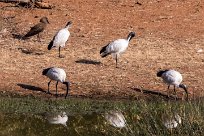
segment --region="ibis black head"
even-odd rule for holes
[[[161,70],[157,72],[157,77],[161,77],[163,73],[167,72],[169,70]]]
[[[48,18],[46,17],[42,17],[40,20],[40,22],[47,24],[49,23]]]
[[[70,20],[68,23],[67,21],[66,27],[69,27],[72,23]]]
[[[135,35],[135,32],[130,32],[127,38],[129,41],[134,37],[135,37],[136,33]]]

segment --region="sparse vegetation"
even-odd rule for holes
[[[46,99],[39,99],[28,97],[22,99],[20,98],[4,98],[6,97],[0,99],[0,103],[1,115],[0,122],[2,122],[0,126],[0,131],[7,127],[10,124],[15,124],[18,126],[11,126],[13,131],[12,133],[3,131],[0,134],[11,134],[15,132],[16,135],[21,135],[23,131],[18,131],[20,128],[25,130],[24,134],[30,135],[39,131],[43,135],[55,135],[60,134],[62,135],[67,133],[71,135],[107,135],[135,136],[136,135],[159,135],[163,136],[172,135],[194,135],[196,136],[201,135],[204,130],[204,100],[191,101],[187,102],[183,101],[165,101],[161,99],[154,101],[147,101],[143,100],[133,101],[107,101],[103,100],[99,101],[88,99],[70,99],[66,100],[62,99],[60,100]],[[42,115],[42,113],[47,112],[58,112],[60,111],[65,111],[68,116],[67,129],[63,126],[57,125],[49,125]],[[110,125],[104,117],[104,113],[109,111],[120,111],[124,116],[126,120],[127,124],[125,128],[117,128]],[[165,118],[171,117],[176,113],[181,116],[182,122],[178,127],[171,130],[166,128],[163,123]],[[28,131],[29,128],[32,131]]]

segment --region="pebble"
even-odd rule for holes
[[[198,48],[197,53],[202,53],[203,51],[203,49],[199,49]]]

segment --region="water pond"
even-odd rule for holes
[[[139,100],[129,101],[119,100],[115,101],[99,100],[95,100],[75,98],[71,98],[66,100],[60,99],[42,99],[29,97],[23,98],[16,98],[2,97],[0,100],[0,136],[23,136],[21,135],[29,136],[97,136],[101,135],[104,136],[119,136],[160,135],[204,135],[204,101],[202,100],[186,102],[184,101],[167,101],[161,100],[151,101]]]

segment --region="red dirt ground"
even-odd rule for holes
[[[158,92],[166,94],[167,86],[163,83],[161,79],[156,77],[156,72],[160,69],[174,69],[183,74],[183,83],[187,85],[189,90],[191,99],[204,96],[204,52],[196,52],[201,49],[204,50],[204,1],[200,0],[168,0],[164,1],[160,0],[93,0],[45,0],[55,7],[51,9],[44,9],[16,7],[10,3],[0,3],[1,10],[0,11],[0,47],[0,90],[6,92],[17,93],[21,95],[30,95],[48,97],[54,97],[43,93],[42,89],[46,92],[48,79],[41,75],[43,68],[54,66],[61,67],[66,71],[68,80],[72,82],[71,86],[70,97],[118,98],[132,99],[136,98],[147,97],[150,95],[134,90],[146,90]],[[119,68],[115,68],[115,62],[110,56],[103,59],[100,56],[99,52],[102,46],[113,40],[120,38],[126,38],[130,31],[135,31],[137,35],[131,42],[126,52],[120,57]],[[74,23],[70,29],[71,35],[66,45],[62,50],[62,53],[66,58],[58,59],[58,50],[47,51],[47,46],[57,30],[61,29],[70,20]],[[50,23],[41,36],[43,41],[38,42],[36,36],[24,41],[13,38],[12,34],[24,34],[28,31],[30,27],[37,23],[42,16],[47,16]],[[62,85],[58,85],[60,93],[64,93],[66,88]],[[179,97],[183,97],[183,90],[177,89]],[[54,94],[55,86],[52,82],[52,91]],[[90,61],[91,64],[83,63]],[[141,5],[137,4],[138,1]]]

